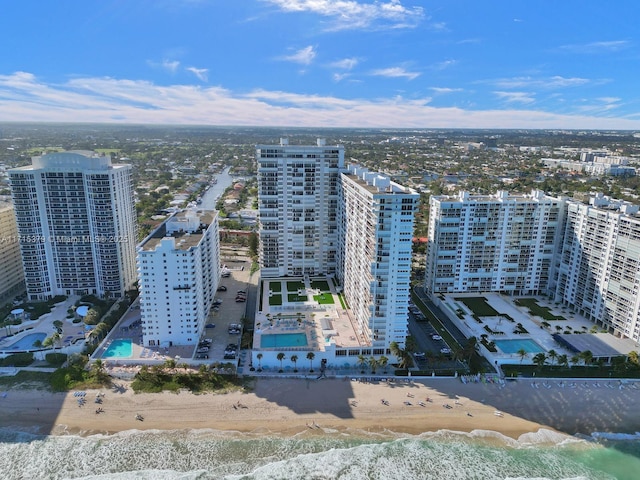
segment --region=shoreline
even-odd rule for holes
[[[478,383],[464,384],[458,379],[412,379],[411,383],[399,382],[381,382],[367,383],[346,379],[321,379],[257,378],[253,391],[247,392],[193,394],[189,392],[134,394],[127,382],[116,383],[113,389],[87,390],[81,407],[74,392],[56,393],[40,390],[9,390],[0,397],[0,425],[45,435],[75,435],[112,434],[132,430],[195,430],[206,429],[262,435],[294,436],[307,431],[311,434],[356,431],[382,436],[413,435],[444,430],[467,432],[482,430],[498,432],[515,440],[528,433],[535,433],[542,429],[570,435],[598,432],[633,433],[640,431],[640,418],[637,414],[640,398],[635,384],[613,388],[597,381],[566,381],[546,379],[544,383],[525,380],[511,381],[503,385]],[[94,403],[99,393],[103,403]],[[135,420],[138,413],[144,420]],[[95,413],[101,407],[103,412]]]

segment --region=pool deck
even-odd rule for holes
[[[311,281],[307,278],[305,282],[305,290],[287,291],[287,282],[291,282],[291,278],[281,279],[263,279],[263,287],[264,291],[261,305],[256,320],[256,328],[254,336],[254,348],[263,349],[260,342],[261,334],[305,333],[307,337],[307,346],[301,347],[277,347],[281,350],[294,351],[307,351],[311,350],[324,351],[327,337],[339,347],[357,347],[363,344],[356,333],[354,320],[349,311],[342,308],[338,294],[333,283],[330,279],[321,279],[327,281],[334,304],[321,304],[312,298],[322,292],[311,287]],[[282,305],[269,305],[270,294],[281,295],[282,299]],[[303,302],[288,302],[288,294],[294,294],[308,298]],[[280,284],[280,291],[270,289],[270,285],[276,283]],[[323,323],[328,323],[332,327],[328,330],[323,328]]]
[[[592,328],[594,324],[563,306],[557,306],[544,297],[527,296],[522,298],[534,298],[539,306],[548,308],[554,314],[566,319],[550,321],[551,326],[547,328],[541,323],[545,320],[539,317],[531,315],[526,307],[519,306],[514,303],[517,298],[497,293],[467,294],[462,293],[445,295],[445,300],[437,300],[449,317],[467,337],[475,336],[479,341],[482,335],[488,335],[488,340],[532,339],[546,352],[554,349],[558,355],[566,354],[570,358],[575,354],[557,342],[552,336],[556,332],[555,325],[562,326],[564,331],[568,326],[574,331],[584,331]],[[489,305],[501,314],[506,314],[515,319],[513,323],[504,317],[481,317],[482,323],[478,323],[472,316],[473,312],[463,303],[454,299],[463,297],[484,297]],[[509,354],[501,352],[499,348],[497,353],[491,353],[482,346],[482,352],[492,364],[518,364],[522,362],[522,358],[516,353]],[[516,323],[521,323],[528,333],[515,333]],[[492,334],[485,330],[485,324],[493,331],[499,331],[504,333],[498,335]],[[454,312],[461,308],[464,312],[464,318],[460,319]],[[532,362],[530,357],[527,361]]]

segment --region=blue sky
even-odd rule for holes
[[[331,127],[640,129],[640,3],[636,0],[520,0],[124,0],[23,0],[3,3],[0,19],[0,121],[86,122]]]

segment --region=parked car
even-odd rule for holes
[[[218,291],[222,292],[227,291],[227,287],[223,285],[222,285],[218,287],[217,290]]]
[[[242,297],[236,297],[235,301],[238,302],[246,302],[246,298]]]
[[[413,354],[416,359],[424,359],[426,358],[426,354],[423,352],[417,352]]]
[[[226,351],[223,357],[225,359],[235,359],[236,357],[235,351],[234,353],[226,353]]]
[[[215,328],[215,324],[211,323],[207,324],[206,323],[205,328]]]
[[[442,337],[441,336],[437,334],[434,334],[430,337],[434,340],[442,340]]]
[[[203,353],[201,354],[197,354],[195,358],[198,359],[207,359],[209,358],[208,354]]]
[[[238,290],[237,294],[241,294],[246,295],[246,291],[242,290]]]
[[[442,354],[449,354],[451,353],[451,349],[447,348],[441,348],[440,351]]]

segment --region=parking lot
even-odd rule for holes
[[[211,363],[237,362],[241,357],[242,318],[250,316],[255,304],[256,284],[250,282],[249,268],[250,262],[237,261],[228,265],[229,276],[221,277],[219,288],[215,296],[214,305],[208,316],[203,334],[200,341],[210,342],[205,352],[204,343],[195,351],[194,359]],[[257,274],[252,280],[257,283]]]
[[[421,370],[430,370],[442,368],[454,368],[458,363],[452,358],[451,349],[434,328],[426,320],[423,315],[409,312],[409,329],[416,342],[416,354],[413,355],[414,362],[416,367]]]

